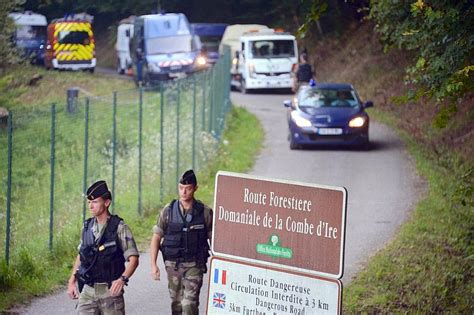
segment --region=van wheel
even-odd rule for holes
[[[90,73],[94,73],[95,72],[95,68],[90,68],[89,71]]]
[[[143,79],[142,84],[143,87],[150,87],[151,83],[150,75],[148,70],[148,66],[147,65],[143,65],[142,72]]]
[[[120,60],[117,60],[117,73],[121,75],[123,75],[125,72],[125,70],[121,68],[121,65]]]
[[[246,87],[245,80],[241,79],[240,83],[241,81],[241,84],[240,89],[241,93],[246,94],[248,94],[248,89]]]

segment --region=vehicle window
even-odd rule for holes
[[[172,36],[152,38],[146,40],[146,45],[147,45],[146,49],[149,54],[164,54],[182,52],[190,52],[192,49],[192,35],[181,35],[179,36]]]
[[[39,26],[23,25],[21,26],[17,26],[16,33],[16,38],[19,39],[23,39],[25,40],[30,39],[45,38],[46,36],[46,27],[44,26]]]
[[[90,42],[89,33],[85,31],[60,31],[58,35],[58,40],[60,44],[79,44],[88,45]]]
[[[208,51],[217,52],[218,50],[221,37],[219,36],[200,36],[200,39],[204,48]]]
[[[251,53],[253,58],[286,58],[295,56],[294,41],[290,40],[261,40],[257,41],[250,41]]]
[[[300,107],[354,107],[359,105],[356,94],[353,90],[341,90],[321,89],[308,88],[300,90],[299,96],[299,101],[298,103]]]
[[[352,90],[336,90],[334,94],[333,98],[331,102],[331,106],[336,107],[354,107],[358,105],[357,97],[356,96],[354,91]]]

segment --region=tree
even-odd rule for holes
[[[8,17],[8,14],[11,12],[24,2],[21,1],[9,0],[1,0],[0,3],[0,74],[10,65],[19,62],[19,59],[17,51],[11,39],[14,32],[15,28],[13,20]]]
[[[461,98],[473,91],[474,53],[474,8],[472,1],[466,0],[459,1],[439,0],[428,1],[422,0],[412,1],[394,1],[384,0],[371,2],[370,17],[377,23],[376,28],[381,35],[384,45],[388,49],[395,46],[415,53],[415,59],[412,64],[407,70],[407,82],[414,83],[418,92],[413,94],[418,97],[427,96],[439,102],[447,101],[453,105],[456,98]]]

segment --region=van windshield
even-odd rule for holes
[[[16,39],[26,40],[35,39],[45,39],[46,37],[46,26],[42,26],[22,25],[18,25],[16,29]]]
[[[61,44],[79,44],[86,45],[90,44],[90,42],[89,33],[85,31],[60,31],[58,37],[58,42]]]
[[[193,47],[192,42],[192,35],[180,35],[178,36],[172,36],[152,38],[146,40],[146,50],[148,54],[165,54],[183,52],[188,52],[192,51]]]
[[[208,51],[213,52],[217,52],[218,50],[221,39],[221,36],[200,36],[200,39],[204,48]]]
[[[250,41],[251,55],[252,58],[282,58],[295,57],[295,45],[293,40],[260,40],[256,41]]]

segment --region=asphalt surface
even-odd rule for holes
[[[381,248],[392,238],[418,200],[424,184],[416,174],[412,161],[406,152],[403,143],[391,129],[372,120],[370,128],[371,150],[367,151],[350,150],[341,148],[302,150],[290,150],[287,139],[286,110],[282,104],[283,100],[289,99],[292,95],[278,94],[243,94],[233,91],[231,97],[234,104],[245,107],[259,118],[264,128],[265,134],[264,146],[256,162],[251,174],[278,179],[284,179],[326,185],[347,187],[348,201],[346,228],[345,257],[343,284],[346,285],[374,253]],[[140,265],[126,290],[125,297],[127,314],[170,314],[170,303],[163,264],[161,268],[163,281],[152,281],[150,275],[150,257],[145,251],[140,257]],[[28,307],[18,308],[13,311],[20,314],[73,314],[76,302],[67,298],[66,289],[64,288],[51,296],[35,299]],[[205,313],[207,293],[207,278],[201,293],[201,314]]]

